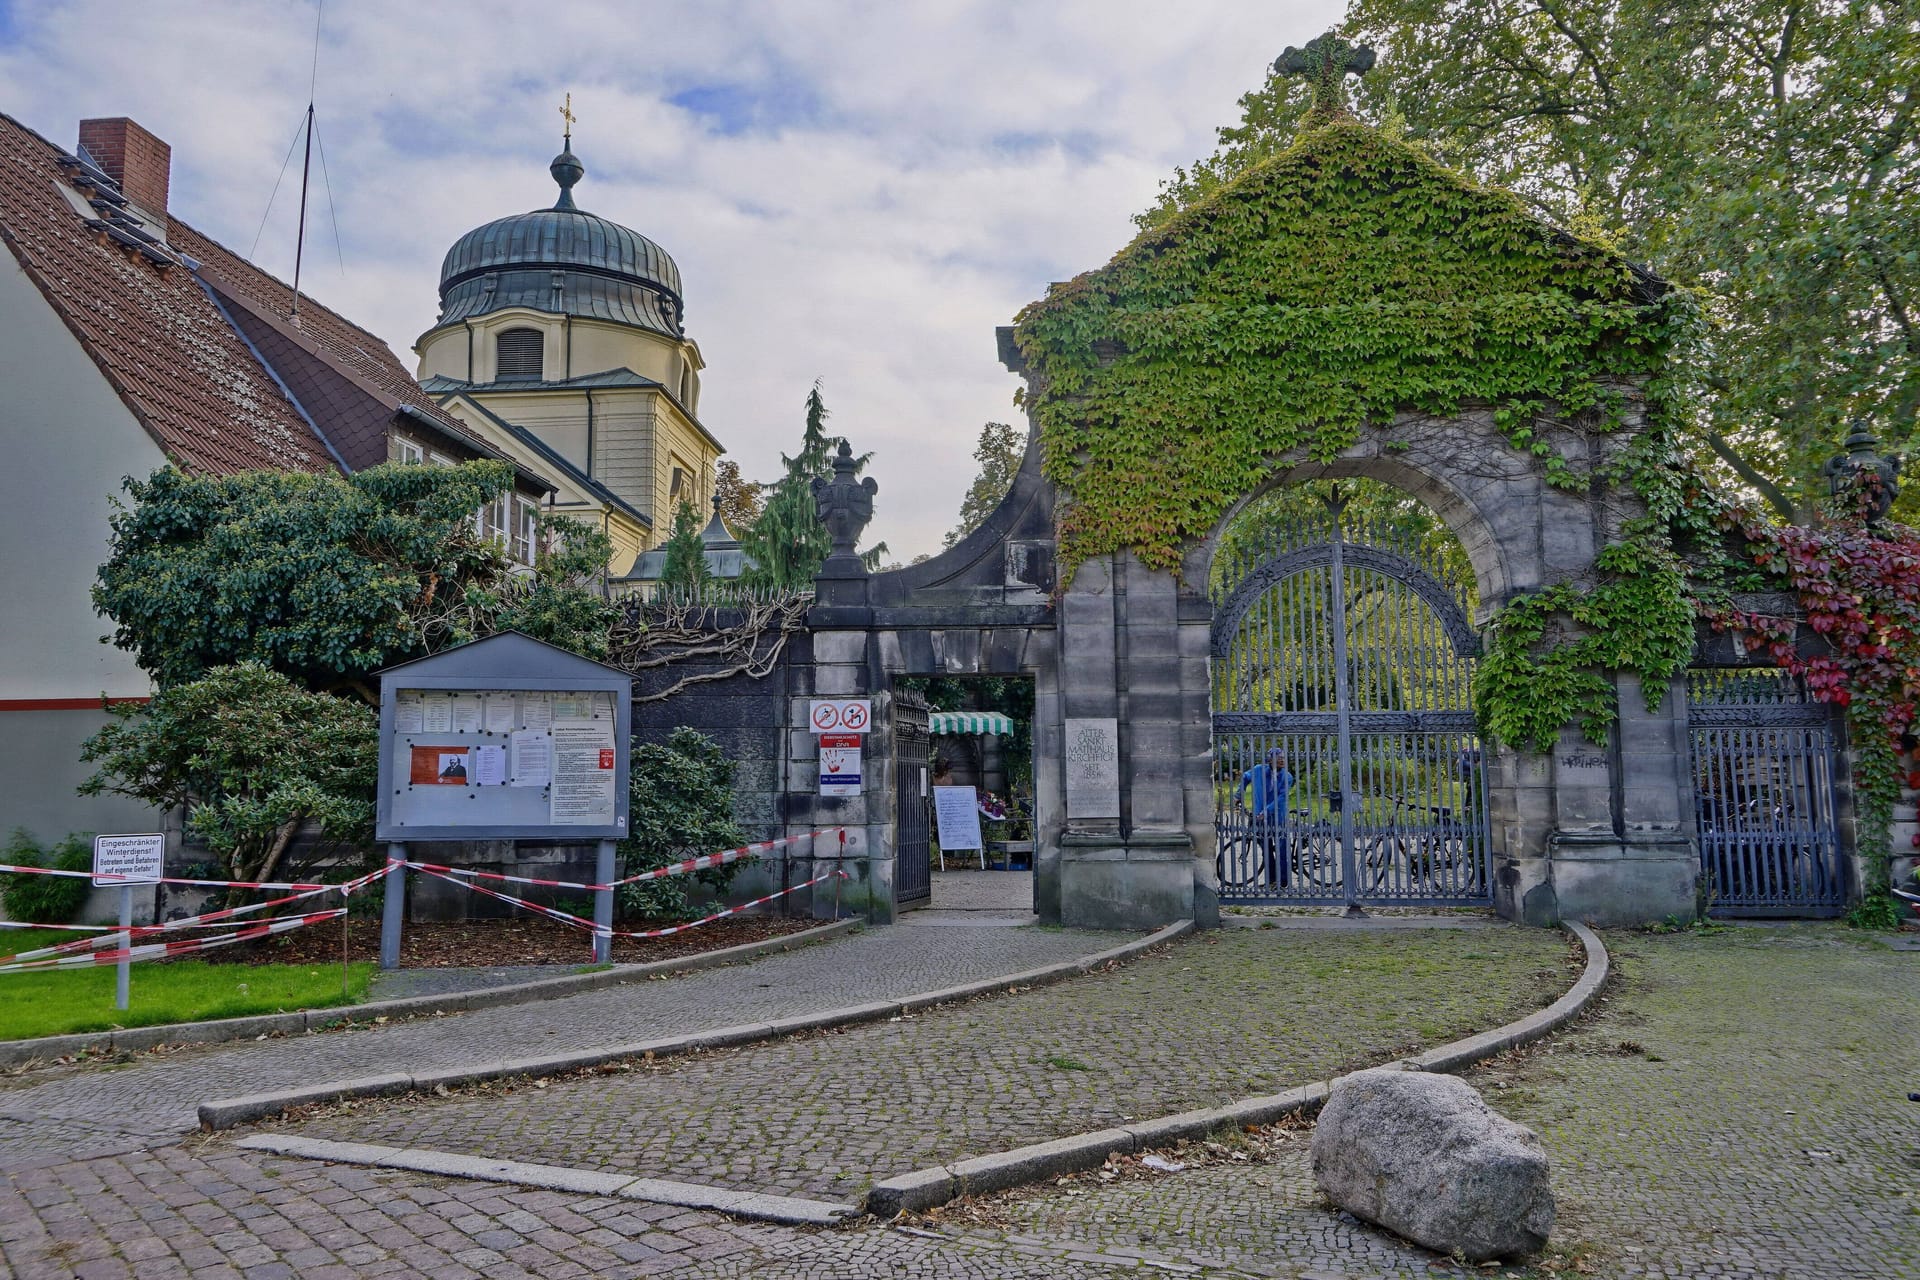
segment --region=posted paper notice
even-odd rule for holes
[[[616,815],[616,752],[613,721],[564,722],[556,709],[556,721],[552,734],[553,777],[550,790],[550,821],[551,825],[612,826]],[[591,704],[583,697],[580,704],[590,709]]]
[[[503,786],[507,780],[507,748],[500,745],[480,745],[471,750],[472,786]]]
[[[545,731],[521,730],[513,733],[510,738],[511,760],[511,785],[515,787],[546,787],[551,779],[550,737]]]

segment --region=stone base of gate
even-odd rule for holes
[[[1060,924],[1066,927],[1108,930],[1144,930],[1195,919],[1193,841],[1184,833],[1136,833],[1126,838],[1113,834],[1067,832],[1059,841]]]
[[[1600,927],[1633,926],[1659,922],[1670,917],[1692,918],[1696,910],[1700,866],[1698,852],[1690,840],[1670,835],[1619,838],[1612,834],[1558,833],[1549,838],[1547,858],[1504,866],[1499,873],[1498,905],[1502,916],[1532,925],[1549,926],[1572,920]]]

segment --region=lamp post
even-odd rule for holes
[[[1833,456],[1823,468],[1832,496],[1837,499],[1845,498],[1857,487],[1865,484],[1871,486],[1862,507],[1866,523],[1870,528],[1887,514],[1898,492],[1898,475],[1902,462],[1902,458],[1882,456],[1878,451],[1879,443],[1865,419],[1855,421],[1845,443],[1846,453]]]

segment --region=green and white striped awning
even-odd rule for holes
[[[971,711],[933,712],[930,717],[930,732],[934,735],[975,734],[1010,734],[1013,730],[1013,722],[1010,717],[999,713]]]

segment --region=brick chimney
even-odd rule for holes
[[[127,117],[82,120],[79,126],[79,142],[107,174],[117,182],[122,193],[142,210],[161,219],[167,214],[171,147]]]

